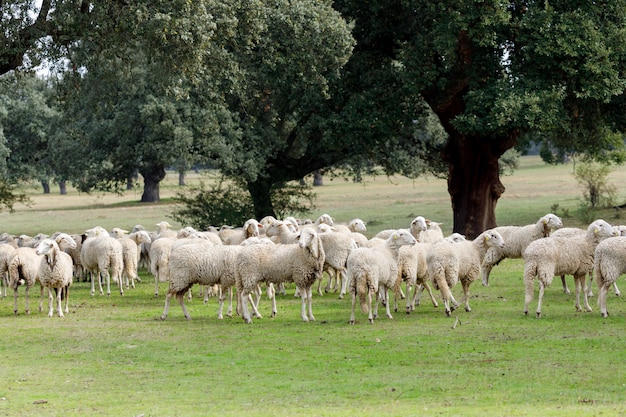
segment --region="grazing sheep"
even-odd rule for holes
[[[501,248],[497,247],[492,247],[487,250],[481,266],[481,270],[482,282],[484,286],[488,286],[490,273],[493,267],[499,264],[503,259],[508,258],[517,259],[522,258],[525,249],[532,241],[549,236],[552,231],[562,227],[562,222],[559,217],[551,213],[542,216],[535,224],[523,226],[501,226],[494,228],[502,236],[506,243],[505,247]]]
[[[430,281],[434,284],[435,288],[441,290],[446,315],[450,316],[452,311],[459,305],[452,295],[451,288],[460,281],[463,287],[464,295],[462,302],[464,302],[466,311],[472,311],[469,302],[469,287],[480,275],[480,266],[488,249],[495,246],[502,248],[506,245],[501,235],[493,229],[481,233],[475,240],[452,243],[444,240],[434,244],[428,252],[426,258]]]
[[[525,298],[524,314],[528,315],[528,307],[533,298],[535,276],[538,280],[540,287],[536,315],[537,319],[541,317],[541,306],[545,288],[550,285],[555,275],[561,275],[570,274],[574,276],[576,288],[576,310],[581,312],[580,299],[581,289],[584,293],[584,306],[587,311],[593,311],[588,303],[585,277],[592,271],[594,262],[593,258],[596,247],[603,239],[613,236],[614,232],[612,226],[600,218],[589,225],[585,234],[578,234],[566,237],[560,236],[551,236],[534,241],[529,244],[524,253],[525,268],[524,266]]]
[[[69,313],[69,286],[71,285],[73,276],[73,264],[71,256],[60,249],[57,243],[54,239],[43,239],[37,247],[36,253],[41,256],[38,275],[42,288],[48,289],[49,309],[48,316],[53,317],[53,288],[56,293],[58,316],[63,317],[64,316],[61,303],[62,295],[65,297],[65,313]]]
[[[103,274],[106,279],[107,296],[110,296],[110,280],[119,285],[120,294],[123,295],[122,270],[123,272],[123,249],[121,243],[116,239],[110,236],[106,230],[101,227],[97,226],[87,231],[88,238],[83,243],[81,251],[81,262],[86,271],[90,273],[91,277],[91,296],[95,294],[94,279],[98,279],[100,294],[103,295],[103,291],[101,279]]]
[[[619,277],[626,272],[626,237],[620,236],[605,239],[597,245],[594,255],[594,274],[596,283],[599,289],[598,300],[601,315],[606,318],[609,315],[606,304],[607,294],[610,286],[615,284]]]
[[[248,295],[254,293],[261,282],[277,284],[283,282],[294,282],[300,291],[302,302],[301,316],[303,321],[315,320],[312,311],[312,292],[311,288],[314,282],[322,276],[325,257],[324,249],[317,233],[311,228],[303,228],[298,245],[253,245],[245,247],[237,258],[237,276],[236,280],[238,295],[242,308],[242,317],[248,323],[252,322],[250,313],[248,309]],[[272,297],[272,317],[277,313],[275,297]],[[259,316],[257,308],[252,304],[255,314]]]
[[[392,319],[387,294],[389,288],[398,293],[401,280],[398,276],[397,258],[400,246],[413,245],[417,242],[408,230],[400,229],[391,234],[384,244],[371,248],[357,248],[350,253],[347,260],[347,279],[350,284],[350,291],[352,298],[352,308],[349,324],[355,324],[355,308],[357,296],[359,298],[362,312],[368,314],[368,318],[371,324],[378,313],[379,291],[381,292],[381,296],[386,302],[386,314],[388,318]],[[377,298],[374,308],[372,309],[372,297]]]
[[[29,293],[30,289],[38,279],[38,273],[39,269],[40,257],[32,247],[18,247],[15,251],[8,265],[9,285],[14,291],[14,312],[17,316],[18,309],[17,305],[18,291],[18,286],[25,286],[25,313],[30,315],[29,302]]]
[[[17,247],[7,243],[2,243],[0,246],[0,277],[1,283],[3,287],[2,294],[0,294],[3,298],[7,296],[7,289],[9,286],[9,281],[8,270],[9,262],[13,255]]]

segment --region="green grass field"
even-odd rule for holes
[[[564,295],[558,278],[545,294],[542,320],[524,316],[523,261],[505,260],[493,270],[489,288],[472,284],[471,314],[459,309],[449,318],[426,298],[410,316],[403,312],[404,299],[393,320],[378,318],[372,326],[359,310],[355,326],[349,326],[350,301],[331,294],[313,297],[314,322],[300,322],[300,300],[293,297],[294,287],[278,299],[278,317],[270,318],[270,304],[264,296],[259,310],[265,315],[248,326],[237,316],[218,321],[216,298],[204,305],[195,286],[193,301],[186,303],[193,320],[186,321],[179,306],[173,302],[167,321],[158,320],[163,310],[164,296],[154,297],[152,276],[141,270],[142,282],[122,297],[113,289],[111,297],[89,296],[89,283],[75,283],[70,294],[70,313],[64,319],[37,312],[39,289],[31,291],[31,315],[24,315],[24,295],[20,290],[17,317],[13,313],[12,295],[0,301],[0,416],[376,416],[626,416],[626,301],[612,295],[607,302],[611,316],[603,320],[592,298],[593,313],[576,313],[573,295]],[[329,179],[318,191],[318,206],[311,217],[326,212],[343,222],[357,216],[369,222],[369,234],[389,227],[406,227],[413,217],[420,214],[443,223],[449,232],[452,218],[445,181],[431,178],[417,180],[369,178],[363,185]],[[34,194],[31,208],[17,207],[16,213],[0,213],[2,231],[32,234],[60,230],[72,232],[95,226],[131,228],[137,222],[149,226],[167,217],[171,203],[145,206],[134,203],[139,195],[93,197],[71,193],[67,196]],[[546,167],[535,158],[523,158],[520,170],[502,180],[508,190],[498,204],[499,224],[528,224],[551,210],[554,203],[571,214],[563,219],[566,226],[583,224],[576,216],[580,193],[571,174],[572,166]],[[620,223],[620,213],[608,210],[596,213],[611,223]],[[626,177],[625,168],[612,174],[611,181],[620,187]],[[166,199],[176,191],[173,180],[161,190]],[[620,189],[619,202],[626,201],[626,190]],[[160,294],[165,294],[167,283],[161,283]]]

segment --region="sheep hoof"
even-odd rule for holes
[[[370,318],[369,321],[370,324],[373,324],[374,323],[374,319],[372,318]]]
[[[18,310],[14,310],[14,314],[17,315],[18,314]]]
[[[350,320],[349,323],[351,325],[355,325],[355,320]]]
[[[162,321],[166,319],[167,315],[164,314],[160,316],[160,320],[162,320]]]
[[[469,307],[467,307],[465,308],[466,312],[471,312],[471,308]]]
[[[536,318],[541,318],[541,312],[536,312]]]
[[[411,309],[410,307],[406,307],[406,312],[407,316],[409,313],[410,315]]]
[[[606,313],[602,313],[602,317],[604,318],[608,318],[609,315],[608,312],[604,312]]]
[[[451,310],[447,309],[445,312],[447,317],[450,317],[451,315]]]

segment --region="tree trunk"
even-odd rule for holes
[[[179,172],[178,181],[178,185],[181,186],[185,186],[185,171],[181,170]]]
[[[323,177],[321,171],[322,170],[315,170],[313,173],[313,179],[314,177],[313,184],[315,186],[323,186]]]
[[[451,199],[454,220],[453,231],[464,235],[469,239],[473,239],[486,230],[497,226],[495,211],[497,203],[505,188],[499,177],[499,166],[498,162],[501,155],[515,143],[516,134],[506,138],[489,139],[473,136],[464,136],[453,130],[450,135],[444,151],[444,158],[449,166],[448,189]]]
[[[164,167],[149,167],[140,171],[140,172],[144,179],[144,188],[143,193],[141,198],[141,202],[160,202],[159,186],[160,182],[165,178],[166,173]]]
[[[50,194],[50,185],[48,181],[46,180],[41,180],[41,184],[43,189],[43,194]]]
[[[61,180],[60,182],[59,180],[59,185],[60,195],[66,195],[67,193],[66,182],[65,180]]]
[[[271,199],[271,183],[262,179],[257,179],[257,181],[248,183],[248,191],[250,192],[254,208],[254,214],[257,219],[261,219],[266,216],[270,215],[276,217],[276,216]]]

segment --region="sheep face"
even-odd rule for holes
[[[334,222],[331,216],[327,214],[323,214],[317,219],[317,223],[319,224],[324,223],[329,225],[332,226],[334,225]]]
[[[487,246],[492,247],[504,248],[505,244],[504,240],[500,234],[495,230],[488,230],[481,235],[483,238]]]
[[[76,249],[77,245],[76,241],[70,236],[64,233],[60,233],[54,240],[55,240],[59,247],[63,249],[63,250],[68,249]]]
[[[51,253],[55,248],[59,249],[55,241],[51,239],[44,239],[44,240],[40,242],[36,249],[36,254],[42,256],[47,255]]]
[[[355,219],[351,220],[348,226],[354,232],[366,233],[366,224],[363,220],[359,219]]]
[[[394,232],[389,238],[394,244],[397,247],[408,245],[414,245],[418,242],[412,234],[411,234],[409,230],[401,229]]]
[[[458,233],[454,233],[444,239],[447,241],[453,243],[457,243],[461,242],[466,241],[465,236],[464,236],[461,234]]]
[[[423,231],[427,230],[427,224],[425,218],[421,216],[417,216],[411,223],[411,230],[419,231]]]
[[[600,240],[610,237],[614,237],[618,236],[617,232],[612,226],[602,219],[598,219],[590,224],[588,228],[588,232],[593,232],[594,235]]]
[[[546,215],[542,218],[542,220],[544,225],[547,230],[553,230],[561,228],[563,226],[562,221],[559,217],[551,213],[550,213]]]

